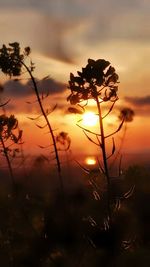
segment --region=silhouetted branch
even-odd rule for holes
[[[46,124],[43,126],[41,126],[37,124],[35,124],[38,128],[43,129],[47,127],[47,124]]]
[[[97,161],[100,169],[103,174],[105,173],[105,172],[101,165],[99,158],[97,156]]]
[[[81,126],[77,123],[76,125],[83,130],[87,132],[95,135],[96,136],[102,136],[100,134],[93,132]],[[78,122],[82,121],[83,120],[79,120]]]
[[[115,152],[116,148],[115,150],[115,145],[114,138],[112,138],[113,146],[112,145],[112,150],[111,154],[107,157],[107,160],[113,156]]]
[[[10,102],[10,99],[5,102],[1,104],[0,103],[0,107],[4,107],[6,105]]]
[[[37,120],[42,116],[44,115],[42,114],[34,118],[32,117],[27,117],[28,119],[33,120]]]
[[[110,134],[104,137],[105,138],[107,138],[115,134],[120,131],[123,125],[124,121],[124,118],[121,123],[117,129],[117,130]]]
[[[80,167],[82,170],[89,174],[90,172],[90,170],[84,167],[76,160],[74,160]]]
[[[111,106],[109,110],[102,118],[103,119],[107,117],[113,109],[114,106],[117,100],[115,100]]]
[[[83,132],[89,141],[93,143],[98,146],[100,145],[97,143],[88,136],[85,130],[83,130]]]
[[[128,191],[124,194],[122,198],[127,199],[132,196],[133,193],[135,189],[135,185],[131,186],[132,187],[128,190],[130,191]]]

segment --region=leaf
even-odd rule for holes
[[[114,154],[116,149],[115,146],[114,138],[112,138],[113,143],[112,152],[112,156]]]
[[[70,80],[73,81],[74,80],[74,76],[73,73],[70,73]]]
[[[44,149],[46,147],[39,145],[38,146],[39,148]]]
[[[69,107],[68,110],[70,113],[79,114],[83,114],[83,111],[76,109],[78,108]]]
[[[43,126],[41,126],[37,124],[35,124],[38,128],[42,129],[46,127],[47,125],[47,124]]]
[[[81,165],[76,159],[75,161],[80,167],[83,171],[89,174],[90,172],[90,170]]]
[[[101,144],[95,142],[95,141],[90,138],[86,132],[86,130],[83,130],[84,133],[88,140],[98,146]]]
[[[115,72],[115,68],[111,66],[110,66],[107,71],[105,75],[106,77],[113,74]]]
[[[28,57],[31,52],[31,48],[28,46],[29,47],[25,47],[24,50],[26,55],[27,55]]]
[[[46,146],[37,145],[39,146],[38,147],[42,149],[46,149],[46,148],[50,147],[50,145]]]
[[[51,77],[48,75],[43,78],[42,77],[42,81],[49,79]]]
[[[28,117],[27,118],[31,120],[36,120],[36,118]]]
[[[28,117],[27,115],[27,118],[31,120],[35,120],[39,119],[42,115],[43,114],[36,116],[38,117],[32,118],[34,117]]]
[[[95,64],[95,60],[91,59],[88,59],[88,63],[91,67],[92,66]]]
[[[97,224],[95,220],[90,216],[87,218],[92,227],[98,226],[97,225]]]
[[[115,210],[118,211],[119,210],[121,206],[121,202],[119,198],[117,198],[116,201],[115,206]]]
[[[123,125],[124,121],[124,119],[123,119],[116,131],[115,131],[112,133],[104,137],[107,138],[115,134],[120,131]]]
[[[57,108],[57,104],[56,103],[50,112],[51,113]]]
[[[94,199],[98,201],[99,199],[100,201],[100,196],[98,192],[95,190],[93,192]]]
[[[78,71],[77,72],[80,77],[82,77],[83,76],[82,72]]]
[[[41,155],[41,156],[45,161],[49,162],[48,156],[47,158],[45,155]]]
[[[133,193],[135,189],[135,185],[134,185],[129,189],[130,190],[126,192],[123,196],[126,200],[127,199],[132,196]]]
[[[108,116],[111,111],[112,111],[116,101],[116,99],[111,106],[109,110],[102,118],[103,119]]]
[[[2,107],[6,105],[10,102],[10,98],[9,100],[2,104],[0,104],[0,107]]]

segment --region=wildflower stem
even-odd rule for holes
[[[54,134],[52,128],[45,111],[41,100],[40,97],[38,90],[37,85],[31,71],[26,64],[22,61],[21,62],[22,64],[25,68],[29,74],[31,78],[34,88],[35,93],[40,107],[42,113],[44,117],[50,132],[52,139],[55,153],[57,165],[58,174],[59,178],[61,191],[63,192],[64,189],[62,176],[61,173],[61,168],[58,152],[56,143]]]
[[[8,155],[7,148],[6,149],[5,144],[2,136],[0,134],[0,139],[3,149],[4,154],[7,162],[10,175],[13,187],[15,188],[16,186],[14,177],[12,168],[10,160]]]
[[[102,115],[100,103],[98,97],[98,95],[95,99],[96,101],[99,117],[99,122],[101,138],[101,145],[103,160],[104,169],[104,173],[106,177],[107,181],[107,195],[108,193],[107,201],[107,205],[108,215],[111,222],[111,216],[110,199],[110,179],[108,167],[107,160],[106,149],[105,142],[104,131]]]

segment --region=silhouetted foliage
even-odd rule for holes
[[[96,267],[100,265],[107,267],[113,266],[117,267],[124,266],[150,266],[149,250],[150,242],[149,219],[150,181],[149,172],[135,166],[124,172],[119,171],[119,175],[112,177],[109,167],[109,160],[117,151],[114,135],[121,130],[124,122],[131,122],[135,113],[129,108],[122,109],[119,116],[120,124],[114,132],[106,135],[103,122],[106,117],[111,113],[118,98],[118,75],[109,62],[102,59],[95,60],[89,59],[87,64],[77,76],[70,74],[69,88],[71,92],[67,100],[78,108],[70,106],[67,111],[80,115],[84,114],[88,100],[95,99],[99,121],[99,133],[94,132],[82,127],[82,118],[77,125],[82,129],[88,141],[98,146],[103,157],[97,157],[97,168],[85,167],[78,163],[88,176],[84,176],[81,171],[72,164],[72,171],[68,176],[68,190],[60,191],[56,190],[57,182],[55,172],[47,170],[46,167],[49,163],[49,159],[44,155],[39,155],[33,160],[28,179],[23,181],[23,171],[18,176],[18,190],[15,196],[11,194],[9,189],[5,188],[2,181],[0,188],[0,209],[1,213],[0,228],[0,260],[1,266],[30,267],[45,267],[49,266],[68,267]],[[46,121],[45,125],[36,124],[38,128],[42,129],[48,126],[53,142],[55,153],[58,171],[60,175],[60,183],[62,183],[60,163],[58,151],[65,151],[66,155],[70,148],[71,138],[67,132],[62,131],[54,135],[47,116],[56,109],[57,104],[51,109],[44,109],[42,101],[45,96],[39,95],[36,81],[32,74],[34,66],[31,60],[29,68],[24,61],[31,51],[28,46],[21,52],[19,43],[11,43],[7,48],[4,44],[0,52],[0,70],[10,76],[19,76],[26,70],[30,76],[41,110],[41,114],[35,118],[31,117],[32,122],[37,120],[43,115]],[[0,151],[6,158],[11,175],[14,180],[11,163],[11,159],[19,151],[17,145],[21,142],[22,132],[18,127],[18,121],[14,115],[0,114]],[[112,136],[112,147],[110,155],[106,148],[106,140]],[[106,101],[109,106],[108,111],[103,115],[101,107]],[[6,171],[0,168],[1,179],[6,179]],[[38,146],[42,149],[50,146]],[[69,188],[74,183],[76,187]],[[0,106],[6,105],[7,101]]]
[[[109,62],[104,60],[105,59],[92,60],[94,59],[89,59],[87,64],[85,68],[82,68],[82,72],[78,71],[78,76],[74,76],[72,73],[70,74],[69,89],[71,90],[71,94],[68,96],[67,100],[72,104],[76,104],[89,99],[94,99],[98,97],[103,101],[115,101],[117,98],[117,94],[118,86],[116,85],[118,81],[118,76],[115,71],[115,69],[111,66]]]
[[[71,143],[71,140],[68,134],[69,133],[64,132],[60,132],[56,137],[56,141],[60,146],[59,150],[67,151],[70,147]]]
[[[78,124],[78,125],[83,131],[88,140],[99,147],[102,153],[103,163],[102,166],[99,159],[99,172],[97,172],[97,175],[101,175],[101,171],[106,178],[107,180],[107,185],[108,201],[107,205],[108,215],[108,221],[111,220],[111,203],[110,190],[111,192],[110,182],[111,178],[109,173],[108,160],[110,158],[115,154],[116,148],[114,138],[112,138],[112,153],[108,156],[107,154],[105,140],[120,131],[123,125],[124,121],[124,116],[121,122],[117,129],[113,132],[107,135],[105,135],[103,120],[110,114],[114,107],[115,102],[118,100],[117,92],[118,90],[118,81],[119,77],[115,70],[115,68],[111,66],[109,62],[103,59],[94,60],[92,59],[88,59],[88,63],[85,68],[82,68],[82,72],[78,71],[78,76],[74,76],[72,73],[70,74],[69,87],[67,87],[71,90],[71,94],[68,96],[67,101],[70,101],[71,104],[74,105],[78,104],[84,110],[88,103],[88,100],[92,99],[95,100],[98,115],[99,119],[99,124],[100,130],[98,134],[90,130],[85,128]],[[104,115],[102,114],[101,105],[106,102],[112,102],[111,106],[108,112]],[[96,137],[96,141],[88,135],[91,134]],[[74,113],[78,113],[74,108],[72,108]],[[97,190],[94,191],[99,195],[98,194]],[[78,122],[82,122],[82,118],[81,120]]]
[[[133,119],[134,115],[135,115],[133,110],[132,109],[127,107],[128,108],[125,108],[121,109],[120,113],[119,118],[122,122],[123,118],[125,122],[129,122],[133,121]]]
[[[5,156],[12,181],[13,186],[15,187],[15,183],[14,178],[11,161],[10,158],[15,157],[20,151],[18,147],[13,148],[14,143],[15,144],[19,144],[21,140],[23,131],[22,130],[18,130],[18,121],[15,117],[14,115],[7,116],[4,114],[2,115],[0,115],[0,152]],[[17,134],[13,132],[16,130],[17,130]]]
[[[46,127],[49,129],[49,133],[51,136],[53,143],[54,150],[56,162],[57,164],[58,178],[59,176],[61,190],[63,191],[63,183],[61,173],[61,168],[59,156],[58,152],[54,133],[51,125],[48,118],[48,115],[56,108],[56,104],[53,109],[53,110],[45,109],[42,102],[44,98],[48,96],[49,95],[43,96],[45,95],[40,96],[40,95],[36,81],[32,73],[35,67],[33,62],[30,59],[30,65],[28,66],[26,62],[26,59],[29,55],[31,51],[30,47],[28,47],[24,48],[23,52],[21,52],[20,44],[17,42],[13,42],[15,43],[10,43],[8,48],[5,44],[4,44],[0,50],[0,68],[4,74],[11,76],[19,76],[25,71],[29,74],[33,87],[33,89],[37,98],[41,113],[40,116],[43,116],[45,120],[46,124],[43,126],[36,124],[38,128],[42,129]],[[47,80],[47,77],[43,78]],[[17,79],[14,80],[17,81]]]
[[[0,68],[2,71],[2,72],[11,77],[12,76],[20,76],[22,72],[22,67],[23,67],[22,63],[25,59],[30,53],[31,52],[29,47],[26,47],[22,53],[21,52],[20,46],[19,43],[15,42],[14,43],[10,43],[8,48],[6,45],[3,45],[1,49],[0,50]],[[32,71],[34,69],[32,63],[30,70]]]

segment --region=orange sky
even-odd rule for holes
[[[149,12],[150,2],[145,0],[123,1],[114,0],[110,1],[70,0],[34,1],[0,0],[0,22],[1,44],[16,41],[20,42],[21,47],[29,45],[32,49],[32,60],[36,63],[35,76],[39,78],[50,75],[47,86],[49,85],[51,93],[44,106],[52,107],[57,103],[58,107],[50,117],[54,129],[58,129],[57,132],[62,131],[67,131],[71,137],[72,141],[71,149],[75,153],[95,154],[96,149],[93,145],[89,147],[88,142],[81,129],[76,126],[78,116],[65,114],[69,103],[65,100],[70,91],[65,91],[70,72],[76,73],[81,67],[86,65],[88,58],[103,58],[110,61],[115,68],[119,76],[120,81],[118,94],[119,98],[118,104],[114,113],[116,120],[113,119],[114,126],[107,122],[105,130],[110,131],[117,126],[117,118],[120,108],[126,106],[132,107],[135,112],[135,117],[133,122],[128,124],[128,128],[125,142],[123,148],[125,153],[150,153],[150,125],[149,121],[150,109],[150,78],[149,74],[150,68],[150,30],[148,26],[150,21]],[[49,143],[48,136],[34,125],[34,123],[26,118],[38,114],[38,109],[36,105],[32,105],[26,104],[26,101],[31,101],[35,99],[30,90],[26,91],[25,86],[21,88],[21,91],[11,84],[1,75],[1,81],[4,85],[5,91],[2,96],[6,99],[11,98],[10,102],[6,108],[8,113],[14,113],[20,122],[20,126],[24,131],[25,146],[31,154],[41,152],[37,145],[43,145]],[[119,143],[122,133],[119,133],[116,138],[116,143]],[[93,106],[88,109],[94,110]]]

